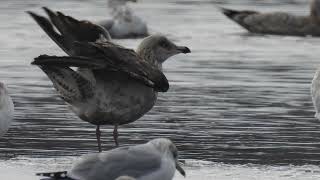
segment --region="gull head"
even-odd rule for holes
[[[131,9],[125,6],[124,7],[118,8],[119,9],[115,12],[114,13],[114,19],[117,21],[125,21],[121,23],[127,22],[131,22],[133,17],[134,17]]]
[[[159,152],[165,155],[169,155],[169,157],[173,159],[175,163],[176,169],[180,172],[181,176],[182,174],[185,178],[186,174],[184,170],[180,165],[178,158],[178,150],[172,141],[168,139],[164,138],[159,138],[155,139],[148,142],[153,145]]]
[[[189,48],[184,46],[179,46],[175,44],[164,36],[162,35],[153,35],[149,36],[144,39],[143,40],[138,47],[137,52],[141,57],[147,61],[155,64],[156,65],[161,66],[162,63],[172,56],[182,53],[186,54],[191,52]]]

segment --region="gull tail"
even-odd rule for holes
[[[258,12],[254,11],[250,11],[246,10],[242,11],[234,10],[225,8],[221,8],[222,13],[226,15],[229,18],[240,25],[241,26],[251,32],[252,31],[251,28],[252,24],[251,26],[249,22],[248,24],[248,21],[245,21],[246,18],[253,15],[259,14]]]
[[[36,176],[38,176],[49,177],[45,179],[40,179],[43,180],[75,180],[67,176],[67,171],[60,171],[62,172],[57,172],[41,173],[37,173]]]
[[[106,65],[102,60],[92,59],[92,58],[68,56],[61,56],[63,57],[54,56],[42,55],[34,59],[34,61],[30,64],[34,65],[43,66],[48,66],[67,67],[76,67],[94,69],[101,69],[105,67]]]
[[[240,12],[242,11],[238,11],[230,9],[225,8],[221,8],[222,13],[226,15],[228,17],[232,19],[236,16],[242,13]]]
[[[258,14],[259,13],[255,11],[245,10],[241,11],[225,8],[221,8],[222,13],[224,14],[231,19],[239,23],[241,22],[239,21],[243,21],[243,19],[249,16],[254,14]]]

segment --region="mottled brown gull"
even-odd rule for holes
[[[46,73],[61,96],[70,106],[74,113],[83,120],[93,124],[97,126],[96,133],[99,151],[101,151],[100,134],[100,125],[114,125],[114,130],[113,135],[116,145],[118,145],[118,126],[124,124],[130,123],[138,119],[150,110],[154,105],[156,101],[158,92],[165,92],[169,89],[169,84],[165,76],[162,72],[162,63],[172,56],[181,53],[190,53],[189,48],[176,45],[165,37],[161,35],[153,35],[146,38],[139,45],[136,52],[108,41],[101,42],[101,38],[104,33],[97,31],[90,31],[93,26],[81,26],[81,22],[74,19],[61,13],[55,13],[46,9],[51,21],[34,13],[29,12],[38,23],[60,47],[68,53],[71,57],[62,57],[42,55],[35,59],[33,64],[38,66]],[[95,42],[85,42],[84,36],[81,36],[81,32],[86,32],[91,37],[101,37]],[[67,29],[75,26],[80,29],[76,33]],[[53,25],[60,31],[60,33],[54,32]],[[76,72],[69,67],[80,67]],[[59,35],[52,35],[54,33]]]
[[[224,8],[222,8],[223,13],[228,17],[249,31],[249,32],[263,34],[285,35],[302,36],[309,36],[307,35],[316,36],[320,36],[320,0],[312,0],[310,7],[310,15],[304,16],[298,16],[283,12],[263,13],[255,11],[247,10],[240,11]]]
[[[185,177],[185,172],[178,162],[178,151],[176,147],[169,139],[160,138],[149,141],[148,143],[134,146],[117,148],[106,152],[84,155],[78,163],[74,164],[70,172],[65,171],[61,172],[45,173],[40,173],[36,175],[50,177],[51,180],[67,179],[72,180],[121,180],[132,180],[172,180],[176,170],[178,170]]]

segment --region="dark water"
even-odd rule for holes
[[[156,137],[170,137],[177,145],[183,158],[235,164],[245,164],[250,163],[267,165],[292,164],[300,165],[307,164],[320,165],[320,122],[313,117],[314,113],[310,95],[310,84],[314,73],[320,61],[320,38],[310,38],[249,35],[242,29],[221,15],[216,5],[245,9],[249,8],[267,11],[272,9],[292,12],[299,14],[307,14],[308,6],[302,1],[277,1],[181,1],[166,1],[146,0],[132,6],[139,16],[143,16],[153,33],[164,33],[178,44],[189,46],[193,54],[173,57],[165,63],[164,69],[171,86],[169,92],[161,94],[155,107],[137,122],[120,127],[120,145],[131,145],[145,142]],[[81,19],[100,20],[108,18],[105,1],[78,1],[74,0],[62,1],[37,0],[29,1],[8,0],[0,3],[0,56],[0,77],[8,86],[15,103],[16,111],[14,124],[5,137],[0,140],[0,158],[5,159],[23,155],[30,158],[71,156],[84,154],[97,151],[94,126],[80,120],[71,113],[60,98],[43,72],[30,64],[33,58],[41,54],[59,55],[64,54],[40,29],[24,11],[28,10],[41,11],[41,6],[47,6]],[[105,126],[102,131],[103,135],[103,147],[106,151],[114,146],[111,135],[113,127]],[[133,48],[142,40],[116,40],[120,44]]]

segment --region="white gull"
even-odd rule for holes
[[[149,141],[148,143],[134,146],[117,148],[106,152],[91,154],[83,156],[79,162],[74,164],[70,172],[65,171],[61,172],[40,173],[36,175],[50,177],[53,179],[59,180],[60,178],[72,180],[119,180],[120,177],[127,180],[135,178],[137,180],[172,180],[177,169],[185,177],[185,172],[178,162],[178,150],[174,144],[169,139],[159,138]],[[130,177],[123,177],[128,176]]]
[[[136,2],[136,0],[109,0],[108,2],[108,6],[111,11],[111,13],[112,19],[107,20],[99,22],[98,24],[102,26],[107,30],[108,30],[112,38],[118,38],[116,39],[127,38],[132,38],[145,37],[149,35],[147,25],[141,18],[136,15],[130,7],[125,3],[129,2],[127,1]]]

